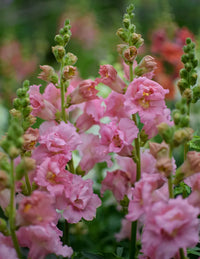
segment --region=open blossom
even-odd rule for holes
[[[34,129],[30,127],[30,128],[27,129],[23,137],[24,139],[24,143],[23,145],[25,150],[30,150],[34,149],[35,145],[37,142],[39,138],[39,131],[38,129]]]
[[[65,187],[64,183],[65,184],[68,180],[69,182],[69,175],[70,175],[66,169],[65,171],[65,167],[66,163],[64,165],[60,163],[59,162],[59,155],[56,156],[52,158],[54,159],[48,157],[39,165],[36,171],[34,180],[38,185],[39,186],[46,189],[51,195],[55,195],[62,194],[63,191]],[[65,160],[62,154],[61,157],[61,161],[65,161]]]
[[[68,122],[67,124],[63,122],[63,121],[59,124],[53,121],[49,122],[45,122],[41,125],[39,130],[40,134],[40,137],[39,141],[40,145],[35,149],[33,153],[33,157],[37,162],[39,164],[44,161],[47,157],[51,157],[60,154],[65,155],[66,162],[67,160],[68,162],[71,158],[71,152],[77,148],[77,147],[81,142],[79,135],[76,131],[76,129],[73,125]]]
[[[97,135],[89,134],[84,134],[84,133],[80,135],[81,137],[82,144],[78,147],[81,157],[80,165],[81,169],[87,172],[93,168],[96,163],[103,162],[107,162],[108,167],[111,167],[112,165],[111,158],[108,154],[108,151],[106,146],[101,144],[98,136]]]
[[[29,92],[28,90],[30,101],[31,106],[33,109],[31,113],[34,117],[35,116],[39,117],[45,120],[53,120],[55,119],[55,115],[57,111],[56,107],[50,102],[48,100],[44,99],[43,95],[40,93],[39,89],[41,85],[34,85],[30,86]]]
[[[72,248],[67,246],[68,245],[62,246],[62,241],[61,243],[60,238],[62,235],[62,231],[59,230],[55,225],[51,224],[46,224],[44,225],[33,225],[21,227],[19,229],[16,233],[21,247],[28,247],[29,249],[28,258],[35,259],[44,259],[46,255],[50,254],[51,253],[55,253],[56,255],[60,255],[64,257],[71,257],[71,256],[73,252]]]
[[[31,196],[25,197],[22,200],[19,204],[18,215],[17,213],[18,224],[21,225],[39,225],[52,222],[56,220],[57,218],[57,214],[55,210],[53,197],[49,194],[45,192],[39,191],[37,191],[37,190],[33,192]]]
[[[87,130],[92,126],[100,123],[100,119],[103,117],[103,113],[105,108],[102,105],[102,98],[98,98],[100,99],[96,99],[86,102],[84,108],[83,114],[81,114],[78,118],[76,122],[76,126],[79,130],[79,133],[81,133]]]
[[[91,179],[85,180],[82,179],[82,177],[77,175],[71,174],[72,176],[71,182],[68,182],[65,186],[64,194],[60,195],[61,196],[56,196],[56,205],[58,209],[63,210],[63,217],[70,223],[76,223],[80,221],[82,217],[86,220],[91,220],[95,217],[96,213],[96,208],[100,206],[101,205],[101,201],[97,195],[93,193],[92,185],[93,183]]]
[[[113,90],[119,93],[123,93],[124,89],[126,86],[126,85],[122,79],[117,75],[117,71],[115,70],[113,66],[108,64],[109,65],[104,65],[100,66],[99,75],[100,73],[101,78],[96,78],[96,80],[99,84],[100,82],[108,86]]]
[[[97,95],[98,91],[95,87],[97,84],[96,82],[91,80],[92,79],[86,79],[88,80],[83,80],[83,81],[79,83],[78,87],[74,88],[76,89],[70,93],[70,104],[77,104],[91,100],[99,98],[98,97]]]
[[[4,236],[1,232],[0,235],[0,258],[7,258],[18,259],[18,258],[15,248],[14,248],[12,240],[10,236]]]
[[[111,190],[117,201],[123,200],[124,196],[128,194],[129,190],[134,183],[136,179],[136,164],[134,163],[132,158],[118,156],[116,160],[117,160],[119,167],[120,168],[116,170],[111,172],[107,172],[106,176],[102,182],[101,193],[102,194],[107,190]]]
[[[101,141],[100,139],[101,144],[102,144],[108,147],[108,152],[116,152],[116,153],[120,152],[123,148],[125,146],[132,144],[133,140],[137,137],[138,129],[133,121],[128,118],[122,118],[118,123],[115,121],[111,121],[110,123],[106,124],[101,124],[100,132],[101,136]]]
[[[163,90],[162,86],[155,82],[145,77],[140,77],[133,80],[128,87],[125,95],[126,99],[125,104],[126,105],[130,107],[133,114],[139,111],[139,115],[144,118],[149,118],[153,119],[156,113],[157,114],[162,113],[162,110],[166,107],[164,102],[165,94],[169,91],[164,89]]]
[[[199,240],[199,225],[198,214],[199,210],[195,208],[188,203],[187,199],[182,199],[179,195],[179,197],[175,199],[171,199],[167,202],[159,202],[155,203],[147,213],[146,218],[142,240],[142,250],[145,254],[151,258],[160,259],[167,259],[171,258],[178,252],[180,248],[186,248],[195,246]]]

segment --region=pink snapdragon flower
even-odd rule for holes
[[[60,89],[56,88],[54,84],[51,83],[47,85],[44,91],[43,96],[44,99],[52,104],[57,110],[61,110],[61,100]]]
[[[199,240],[199,223],[198,216],[199,210],[190,205],[187,200],[179,196],[179,197],[175,199],[171,199],[167,202],[158,202],[153,205],[146,215],[146,219],[142,237],[142,250],[145,254],[151,258],[160,259],[168,259],[173,257],[177,253],[180,248],[186,248],[195,246]]]
[[[39,90],[41,86],[42,85],[34,85],[30,86],[29,92],[28,90],[30,101],[31,106],[33,109],[31,113],[34,117],[35,116],[39,117],[45,120],[53,120],[55,119],[55,115],[57,111],[56,107],[50,102],[48,100],[44,99],[43,95],[41,94]]]
[[[95,99],[98,99],[97,92],[98,94],[98,90],[94,87],[97,85],[97,82],[90,80],[92,79],[86,79],[88,80],[83,80],[83,81],[79,83],[78,87],[74,88],[76,89],[70,93],[70,105],[77,104],[88,101]]]
[[[65,155],[66,162],[67,160],[68,162],[71,158],[71,152],[76,149],[81,142],[79,135],[76,131],[76,129],[73,125],[68,122],[67,124],[62,121],[59,125],[54,121],[50,121],[52,122],[45,122],[41,125],[39,130],[40,136],[39,143],[41,144],[34,150],[33,155],[33,157],[37,162],[39,164],[44,161],[47,157],[51,157],[60,154]]]
[[[169,90],[163,89],[163,87],[154,81],[151,80],[145,77],[140,77],[133,80],[128,87],[126,92],[125,95],[126,99],[125,104],[126,105],[131,108],[132,115],[138,112],[141,117],[149,119],[149,118],[154,119],[155,115],[161,113],[162,115],[162,110],[166,107],[164,99],[165,99],[165,94],[169,92],[167,91]]]
[[[81,133],[87,130],[92,126],[96,124],[98,125],[100,122],[100,120],[103,116],[104,111],[105,107],[102,106],[102,98],[98,98],[100,99],[96,99],[86,102],[84,107],[83,114],[80,115],[76,121],[76,126],[79,130],[79,133]]]
[[[133,221],[137,220],[147,212],[154,202],[154,198],[153,195],[154,191],[161,187],[164,183],[165,182],[161,179],[159,174],[147,174],[143,173],[143,177],[139,181],[135,183],[135,186],[132,192],[133,198],[129,203],[128,209],[128,213],[126,217],[128,220]]]
[[[125,146],[131,145],[133,141],[137,136],[138,132],[138,129],[133,121],[128,118],[122,118],[118,123],[115,121],[111,121],[110,123],[106,124],[102,124],[100,125],[101,127],[99,132],[101,136],[101,138],[100,143],[108,147],[108,152],[116,152],[116,153],[120,152],[123,148]]]
[[[125,89],[126,85],[122,79],[117,75],[117,72],[113,66],[108,64],[109,65],[104,65],[100,66],[99,75],[100,73],[101,78],[96,78],[96,82],[99,83],[101,82],[102,83],[108,86],[113,90],[119,93],[123,93],[124,89]]]
[[[123,199],[125,194],[126,195],[127,195],[131,186],[135,182],[136,178],[136,165],[133,161],[132,158],[118,156],[117,159],[118,164],[120,169],[111,172],[107,172],[106,176],[102,182],[101,192],[101,196],[106,190],[111,190],[117,201],[119,201]]]
[[[24,140],[24,142],[23,146],[25,150],[30,150],[34,149],[37,142],[39,138],[39,131],[38,129],[34,129],[30,127],[31,128],[28,128],[23,136]]]
[[[111,92],[111,93],[104,101],[106,105],[106,109],[104,113],[104,116],[107,116],[116,118],[116,119],[129,117],[130,114],[129,107],[128,107],[124,105],[125,101],[125,96],[122,94],[115,92]]]
[[[57,157],[52,157],[56,159],[54,159],[47,157],[38,167],[36,171],[34,180],[38,185],[39,186],[46,189],[52,196],[62,194],[63,190],[64,190],[65,186],[64,184],[69,181],[69,175],[71,175],[65,168],[66,163],[65,163],[63,168],[63,164],[59,164],[58,161],[60,155],[55,156]],[[61,161],[63,161],[63,155],[61,155]]]
[[[1,232],[0,234],[0,258],[2,259],[7,258],[18,259],[18,258],[15,248],[14,248],[12,240],[10,236],[4,236]]]
[[[53,253],[57,255],[60,255],[64,257],[71,257],[71,256],[73,252],[72,248],[67,246],[68,245],[62,246],[60,239],[62,235],[62,231],[59,230],[55,225],[51,224],[46,224],[44,225],[32,225],[24,227],[21,227],[16,233],[21,247],[28,247],[29,249],[28,258],[35,259],[44,259],[46,255]]]
[[[18,225],[39,225],[49,223],[57,220],[57,214],[55,210],[53,197],[49,194],[45,192],[35,190],[31,195],[31,196],[24,197],[19,204],[19,207],[17,217]]]
[[[81,157],[80,166],[82,170],[86,171],[86,173],[94,167],[96,163],[103,162],[107,162],[108,167],[111,167],[112,165],[111,158],[108,154],[108,151],[106,146],[101,144],[98,136],[97,135],[89,134],[85,134],[83,132],[81,135],[80,134],[82,143],[78,148],[79,152]]]
[[[76,223],[80,221],[82,217],[86,220],[91,220],[95,217],[96,213],[96,209],[101,205],[101,201],[97,195],[93,193],[92,185],[93,183],[91,179],[85,180],[82,179],[82,177],[77,175],[71,174],[72,178],[71,180],[72,181],[67,184],[65,184],[65,187],[64,194],[60,195],[61,196],[56,196],[56,205],[58,209],[63,210],[63,217],[70,223]]]

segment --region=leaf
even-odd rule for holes
[[[190,148],[191,148],[197,151],[200,151],[200,136],[194,136],[193,138],[189,143]]]
[[[191,254],[200,256],[200,248],[198,247],[193,247],[195,248],[191,248],[187,249],[187,254]]]

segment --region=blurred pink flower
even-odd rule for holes
[[[3,258],[7,258],[18,259],[18,258],[15,248],[14,248],[12,240],[10,236],[4,236],[1,232],[0,235],[0,258],[5,259]]]

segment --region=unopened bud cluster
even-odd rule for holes
[[[29,82],[27,79],[26,82],[25,80],[21,89],[20,87],[17,91],[17,98],[14,99],[13,104],[14,110],[13,108],[10,112],[13,117],[19,120],[17,121],[22,123],[20,124],[25,132],[29,127],[35,123],[35,118],[30,114],[32,110],[32,108],[30,105],[30,101],[28,92],[29,88]]]
[[[137,49],[142,45],[143,45],[144,40],[142,39],[141,35],[136,33],[135,30],[136,30],[135,26],[131,21],[134,16],[133,9],[134,11],[134,7],[131,3],[127,9],[127,11],[124,15],[123,20],[123,28],[119,28],[116,34],[123,40],[125,44],[122,44],[118,45],[118,49],[117,47],[119,53],[127,64],[129,64],[133,62],[137,55]]]
[[[184,53],[181,59],[184,65],[184,68],[180,70],[180,75],[181,79],[178,82],[178,86],[182,96],[187,99],[187,103],[195,102],[199,100],[200,95],[200,91],[199,86],[192,87],[196,84],[197,80],[197,73],[196,68],[198,65],[198,61],[195,56],[195,43],[190,40],[192,39],[188,38],[186,40],[186,44],[183,49]]]

